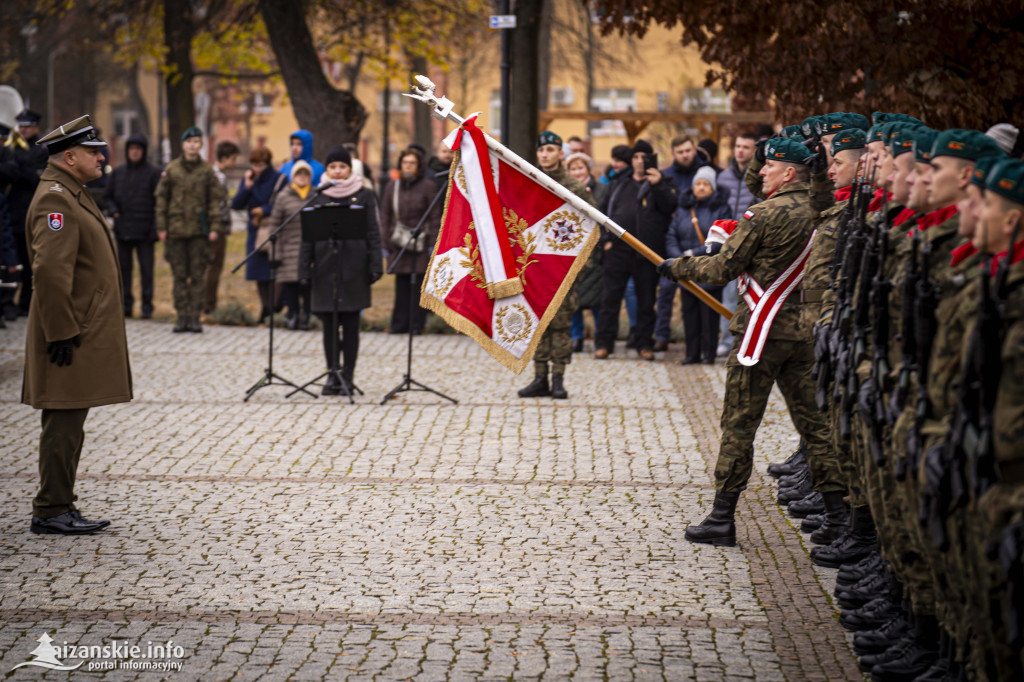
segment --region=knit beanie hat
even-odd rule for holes
[[[352,160],[350,152],[344,146],[335,146],[330,150],[325,159],[325,167],[335,162],[341,162],[351,167],[352,165]]]
[[[694,176],[693,181],[695,183],[699,180],[705,180],[709,182],[713,191],[717,191],[716,173],[713,167],[709,166],[703,166],[698,169]]]
[[[313,175],[311,167],[306,161],[300,159],[294,162],[291,168],[289,180],[294,178],[299,170],[305,170],[310,177]]]
[[[632,149],[632,154],[642,153],[649,154],[654,153],[653,147],[647,141],[640,139],[642,140],[637,140]]]

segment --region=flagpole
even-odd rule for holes
[[[658,254],[597,209],[568,190],[531,164],[485,133],[484,138],[490,150],[508,164],[563,200],[623,241],[653,264],[659,265],[664,259]],[[452,111],[454,103],[446,97],[436,97],[435,86],[426,76],[418,75],[414,77],[413,93],[402,93],[407,97],[421,101],[431,108],[431,115],[440,120],[449,120],[461,126],[467,120]],[[733,313],[705,290],[687,279],[678,283],[723,317],[731,320]]]

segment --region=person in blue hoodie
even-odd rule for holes
[[[306,161],[312,169],[312,185],[315,187],[319,185],[325,167],[313,158],[313,134],[306,130],[300,129],[290,135],[290,150],[291,158],[283,164],[279,170],[280,177],[287,179],[291,177],[292,165],[299,159]]]
[[[702,255],[708,231],[716,220],[728,219],[732,217],[727,190],[717,188],[716,174],[712,166],[704,166],[697,171],[693,179],[692,187],[680,194],[679,204],[666,235],[666,251],[669,259],[685,255]],[[713,364],[715,360],[719,327],[717,313],[685,289],[681,291],[683,324],[686,343],[686,354],[682,364]],[[673,296],[668,296],[666,308],[662,308],[659,301],[657,339],[667,341],[672,308]],[[717,299],[721,300],[723,287],[701,284],[700,286]]]

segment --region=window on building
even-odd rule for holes
[[[262,92],[255,92],[253,99],[253,113],[260,115],[268,115],[273,113],[273,96],[270,94]]]
[[[669,111],[669,93],[666,91],[657,91],[656,110],[659,112],[665,112]]]
[[[604,112],[627,111],[635,111],[637,106],[635,89],[594,89],[590,104],[592,110]],[[602,136],[620,136],[625,135],[625,130],[621,122],[614,120],[599,121],[591,130],[591,135]]]
[[[683,103],[683,111],[692,112],[731,113],[731,96],[722,88],[686,88]]]
[[[137,132],[142,132],[140,122],[140,118],[136,110],[125,106],[113,108],[112,113],[113,135],[119,139],[123,139]]]

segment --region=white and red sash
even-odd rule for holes
[[[768,338],[773,321],[790,294],[796,289],[803,277],[805,265],[810,255],[814,232],[798,257],[766,290],[748,273],[742,273],[739,278],[738,288],[751,313],[738,352],[738,361],[745,366],[753,366],[759,361],[764,346]]]

